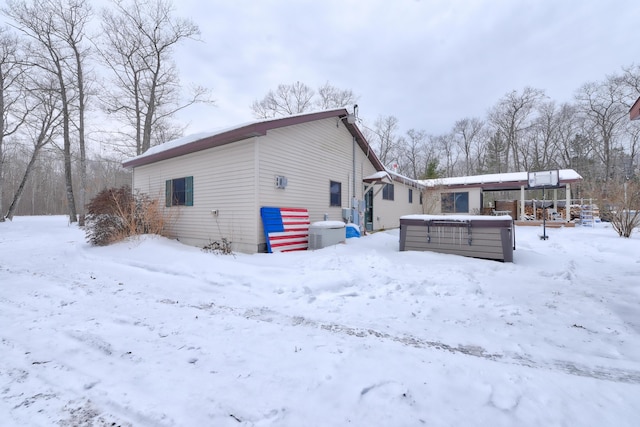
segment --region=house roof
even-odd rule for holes
[[[391,175],[385,170],[383,171],[379,171],[373,174],[363,178],[363,182],[368,183],[391,183],[392,181]]]
[[[281,128],[334,117],[338,120],[347,116],[348,112],[345,108],[336,109],[290,116],[280,118],[263,120],[242,124],[229,128],[209,133],[199,133],[174,140],[151,148],[144,153],[122,163],[125,168],[131,168],[156,162],[235,142],[253,137],[266,135],[269,130]],[[371,148],[363,135],[355,123],[350,123],[346,120],[342,120],[342,122],[357,142],[377,171],[385,171],[384,167]]]
[[[511,173],[491,174],[460,177],[443,178],[439,179],[420,180],[419,182],[427,187],[440,187],[442,186],[452,188],[479,187],[485,190],[514,190],[519,189],[523,185],[528,188],[528,172],[515,172]],[[572,169],[561,169],[559,172],[559,186],[582,181],[582,176]]]
[[[631,108],[629,112],[630,116],[630,120],[636,120],[640,119],[640,96],[635,102]]]

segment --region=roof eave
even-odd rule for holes
[[[345,116],[348,114],[346,108],[338,109],[300,115],[291,116],[253,123],[208,137],[146,156],[142,155],[122,163],[124,168],[131,168],[157,162],[223,145],[258,136],[264,136],[270,130],[327,118]],[[364,138],[357,128],[348,130],[358,139]],[[360,146],[363,147],[362,141],[359,141]]]
[[[428,189],[439,188],[456,189],[473,188],[480,188],[484,191],[489,190],[494,190],[511,191],[520,190],[523,185],[525,189],[530,189],[528,181],[505,181],[503,182],[471,183],[450,184],[432,185],[434,186],[426,185],[424,187]],[[564,187],[568,184],[572,184],[581,182],[583,178],[577,178],[561,179],[558,188]]]
[[[205,138],[180,146],[173,148],[151,155],[134,158],[128,161],[123,162],[123,167],[127,168],[131,168],[157,162],[219,146],[246,139],[266,134],[266,131],[260,132],[259,130],[253,129],[254,125],[248,126],[226,132],[213,136]]]
[[[342,120],[349,131],[356,139],[356,141],[369,160],[377,171],[386,171],[386,169],[373,150],[362,133],[355,123],[350,123],[346,120]]]

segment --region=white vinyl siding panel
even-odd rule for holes
[[[326,213],[331,220],[342,220],[342,207],[350,207],[350,200],[352,196],[353,162],[352,148],[353,138],[344,125],[335,118],[331,118],[270,131],[258,140],[259,171],[258,176],[259,206],[295,207],[308,208],[311,222],[323,220]],[[362,181],[363,176],[371,175],[376,171],[359,146],[356,143],[356,197],[361,200],[363,196]],[[330,181],[340,182],[342,186],[342,198],[340,207],[330,207]],[[275,186],[275,176],[285,176],[287,180],[287,188],[278,190]]]
[[[383,192],[381,191],[375,196],[373,204],[373,226],[374,230],[398,228],[400,224],[399,220],[401,216],[411,214],[423,214],[422,206],[419,202],[419,189],[397,181],[393,181],[394,187],[394,200],[387,200],[383,199]],[[412,188],[414,192],[413,197],[413,203],[409,203],[408,198],[408,188]],[[375,187],[373,191],[378,191]]]
[[[258,232],[255,221],[256,211],[254,145],[255,138],[246,140],[134,168],[134,189],[161,198],[164,207],[164,186],[166,180],[188,176],[193,176],[193,206],[184,206],[164,208],[172,224],[169,232],[185,243],[201,247],[213,241],[220,241],[223,237],[231,241],[233,250],[245,252],[255,252],[257,248]],[[212,214],[213,209],[219,211],[217,216]]]

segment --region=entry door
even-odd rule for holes
[[[373,231],[373,199],[374,201],[373,192],[373,187],[370,191],[366,192],[365,196],[366,207],[365,209],[364,218],[365,226],[365,230],[369,231]],[[366,187],[365,190],[366,191]]]

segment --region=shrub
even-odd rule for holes
[[[629,238],[635,228],[640,227],[640,182],[636,179],[631,179],[624,182],[618,183],[610,190],[606,201],[607,203],[605,212],[605,216],[619,236]]]
[[[143,234],[154,234],[163,235],[165,230],[165,219],[159,201],[142,194],[133,194],[128,186],[117,188],[104,189],[93,198],[87,206],[87,213],[85,231],[87,239],[92,245],[104,246],[124,239],[131,236]]]
[[[202,248],[204,252],[208,252],[216,254],[229,255],[233,255],[232,247],[231,246],[231,242],[227,238],[223,238],[219,241],[210,241],[210,243],[206,245]]]

